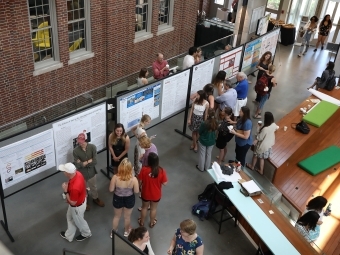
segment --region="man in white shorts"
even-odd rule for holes
[[[235,89],[237,93],[237,101],[233,112],[234,116],[234,120],[236,120],[239,115],[239,114],[241,107],[246,106],[247,103],[248,85],[247,75],[243,72],[239,72],[236,76],[237,82]]]

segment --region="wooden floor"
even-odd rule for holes
[[[289,144],[295,149],[287,159],[280,163],[275,175],[273,183],[282,193],[285,198],[302,214],[305,209],[306,203],[315,196],[323,195],[334,205],[334,211],[340,212],[340,206],[338,202],[340,198],[340,163],[331,168],[315,176],[314,177],[297,166],[298,162],[332,145],[340,146],[340,109],[319,128],[311,127],[311,133],[299,139],[299,136],[287,138],[279,137],[281,144]],[[321,229],[321,235],[317,242],[321,249],[328,255],[340,255],[340,215],[331,215],[325,219]],[[289,154],[289,147],[285,146],[288,152],[282,151],[284,155]],[[294,146],[298,146],[297,150]]]

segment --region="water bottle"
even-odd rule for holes
[[[327,207],[325,212],[324,213],[325,216],[329,216],[331,212],[331,203],[329,203],[329,205]]]

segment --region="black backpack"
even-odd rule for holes
[[[329,71],[329,75],[330,75],[327,80],[326,84],[324,88],[325,89],[329,91],[332,91],[334,88],[336,84],[335,73],[333,70],[332,74],[330,70]]]
[[[200,201],[207,200],[211,200],[213,199],[214,191],[214,185],[216,184],[212,183],[210,184],[208,184],[203,192],[204,193],[199,194],[198,196],[198,200]]]

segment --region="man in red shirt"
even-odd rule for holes
[[[72,242],[78,227],[80,234],[76,237],[76,241],[82,241],[88,238],[92,235],[88,225],[84,218],[84,214],[86,207],[86,190],[85,181],[83,175],[78,171],[76,169],[75,165],[71,163],[67,163],[65,164],[59,165],[59,170],[64,172],[64,174],[70,181],[62,183],[62,188],[66,197],[66,200],[69,205],[67,212],[67,222],[68,226],[67,230],[60,233],[60,236],[70,242]]]
[[[160,79],[165,77],[169,75],[169,67],[168,63],[164,58],[162,53],[159,53],[156,55],[157,57],[156,61],[152,64],[153,71],[153,75],[155,79]]]

